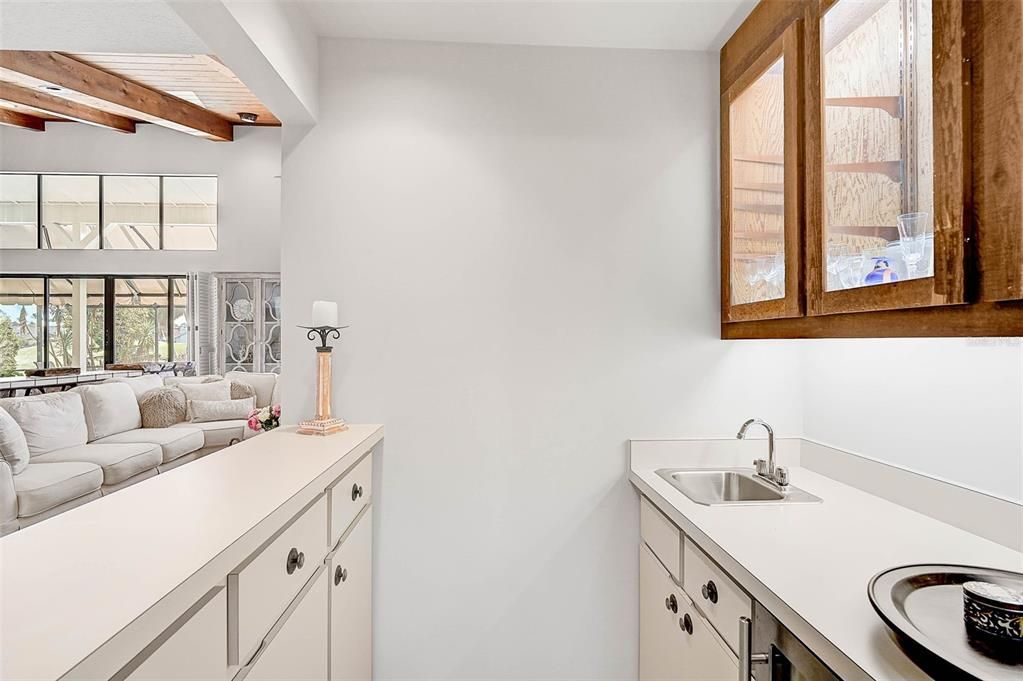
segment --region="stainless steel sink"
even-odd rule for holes
[[[761,479],[751,468],[724,468],[722,469],[660,469],[657,473],[693,501],[703,505],[740,505],[794,503],[820,503],[821,499],[791,485],[781,488]]]

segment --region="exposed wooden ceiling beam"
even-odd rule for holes
[[[129,133],[135,133],[135,124],[133,120],[62,98],[48,93],[3,82],[0,82],[0,104],[7,102],[18,104],[71,120]]]
[[[60,53],[39,51],[0,50],[0,68],[72,91],[131,111],[141,120],[200,135],[216,140],[229,141],[233,139],[233,127],[231,123],[215,113],[167,94],[138,84]]]
[[[0,125],[5,125],[25,129],[37,131],[45,131],[45,121],[44,119],[21,112],[8,109],[0,108]]]

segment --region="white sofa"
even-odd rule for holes
[[[80,387],[69,391],[0,400],[0,482],[0,535],[22,528],[196,459],[254,435],[244,419],[177,424],[164,428],[143,428],[138,400],[149,390],[176,383],[209,381],[209,377],[184,378],[145,376]],[[249,374],[234,372],[225,377],[252,386],[257,408],[276,402],[277,376],[273,374]],[[23,455],[8,456],[20,449]]]

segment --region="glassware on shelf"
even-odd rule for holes
[[[915,212],[899,215],[897,219],[900,242],[900,246],[907,269],[908,279],[917,278],[919,264],[925,253],[928,236],[933,236],[933,227],[930,213],[924,212]],[[925,273],[931,270],[932,265],[925,267]],[[933,260],[933,251],[930,259]]]
[[[867,285],[874,285],[886,283],[890,283],[898,281],[898,275],[891,266],[889,259],[885,256],[872,257],[873,266],[870,272],[869,271],[862,282]]]

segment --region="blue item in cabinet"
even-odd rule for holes
[[[872,285],[886,283],[890,283],[898,281],[898,276],[891,266],[887,257],[882,256],[871,258],[874,262],[873,269],[865,276],[864,283],[868,285]]]

